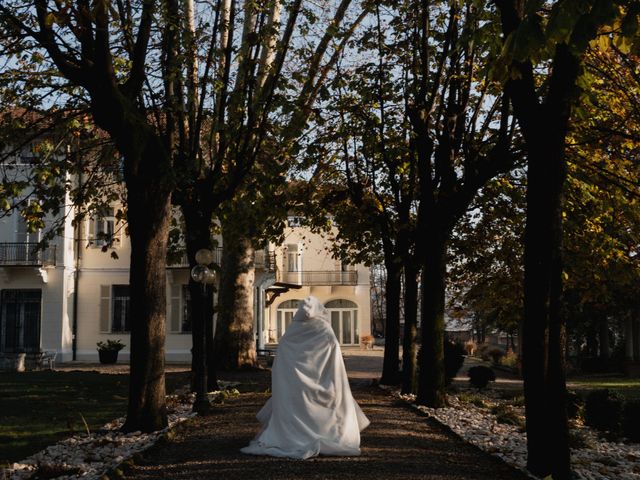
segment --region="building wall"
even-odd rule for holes
[[[130,348],[129,333],[110,333],[102,331],[100,327],[101,293],[101,286],[127,285],[129,281],[129,269],[113,269],[98,268],[90,270],[85,268],[81,272],[78,308],[79,312],[78,331],[78,360],[97,361],[96,343],[100,341],[113,340],[121,340],[126,346],[120,353],[119,358],[125,361],[129,358]],[[188,284],[188,269],[169,269],[167,275],[167,317],[165,351],[167,361],[176,362],[189,362],[191,358],[191,351],[192,341],[190,332],[180,333],[171,330],[172,310],[171,306],[173,285],[180,287]],[[132,317],[131,321],[136,321]]]
[[[277,311],[279,306],[288,300],[300,300],[310,295],[317,297],[323,304],[340,299],[352,301],[358,306],[358,333],[359,337],[371,334],[370,269],[362,264],[345,267],[357,271],[357,285],[309,285],[280,294],[265,311],[265,331],[263,332],[265,343],[273,343],[277,340],[275,332],[277,331]],[[288,275],[293,275],[288,270],[288,245],[297,245],[302,271],[329,272],[340,272],[343,267],[340,261],[333,258],[331,250],[331,241],[328,236],[311,232],[305,228],[299,227],[287,227],[284,233],[285,239],[281,245],[272,247],[276,253],[276,267],[279,272]],[[277,277],[283,278],[278,273]]]
[[[119,339],[127,346],[120,353],[120,360],[128,361],[130,348],[129,333],[107,333],[101,326],[101,312],[104,307],[103,297],[104,287],[129,284],[130,244],[120,225],[116,225],[116,242],[104,252],[102,246],[92,238],[92,219],[86,219],[77,231],[71,222],[73,215],[67,215],[62,233],[52,243],[56,248],[56,266],[43,269],[32,267],[0,267],[0,289],[40,289],[42,293],[40,344],[41,350],[57,350],[59,362],[72,360],[74,305],[74,295],[77,295],[77,359],[83,361],[98,361],[96,342]],[[278,305],[286,300],[301,299],[312,294],[324,303],[339,299],[350,300],[358,305],[358,337],[370,334],[370,302],[369,269],[362,265],[347,268],[358,271],[358,285],[344,285],[305,286],[282,295],[265,311],[263,339],[269,342],[269,330],[273,329]],[[296,227],[286,229],[283,245],[269,247],[277,253],[277,270],[287,272],[287,245],[294,245],[300,260],[300,271],[341,272],[343,266],[331,256],[329,239],[302,228]],[[176,293],[189,283],[189,268],[167,268],[167,316],[165,352],[167,360],[190,362],[192,341],[190,332],[175,332],[176,314],[182,315],[182,304],[176,306]],[[0,219],[0,242],[16,242],[17,214]],[[78,291],[75,291],[76,266],[78,266]],[[56,219],[47,219],[49,224]],[[75,240],[79,234],[81,241]]]

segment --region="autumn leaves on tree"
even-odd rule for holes
[[[438,407],[446,405],[443,344],[447,298],[464,302],[466,309],[521,337],[530,470],[537,475],[570,478],[565,405],[564,356],[568,302],[579,307],[567,318],[572,329],[592,332],[611,301],[623,317],[637,307],[630,293],[640,270],[636,262],[638,116],[638,3],[630,0],[553,1],[502,0],[301,2],[218,0],[200,4],[191,0],[34,2],[4,1],[0,7],[0,25],[7,66],[0,84],[2,99],[14,108],[64,113],[67,134],[95,124],[118,154],[96,156],[95,169],[117,176],[120,157],[126,190],[124,219],[132,242],[131,285],[131,385],[126,430],[154,430],[165,426],[164,383],[165,268],[173,207],[180,208],[186,253],[192,266],[198,249],[212,247],[212,229],[219,228],[225,240],[217,343],[211,338],[212,295],[191,282],[195,369],[202,382],[201,356],[208,357],[209,387],[215,387],[215,360],[228,369],[256,365],[251,296],[252,250],[275,238],[289,207],[305,213],[310,228],[338,227],[335,255],[345,262],[378,262],[385,266],[385,355],[381,383],[401,384],[405,393],[416,392],[418,403]],[[34,222],[56,207],[65,188],[57,184],[36,194],[43,199],[29,215]],[[79,203],[108,191],[88,175]],[[4,182],[2,205],[26,193],[26,185]],[[43,153],[41,174],[63,168]],[[402,368],[399,363],[401,310],[404,322]],[[605,280],[594,277],[603,269],[617,272]]]

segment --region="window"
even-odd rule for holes
[[[305,218],[301,216],[289,215],[287,221],[289,227],[300,227],[303,223]]]
[[[96,221],[95,230],[96,235],[95,236],[96,240],[95,242],[97,246],[109,245],[113,242],[114,228],[114,222],[113,218],[99,218],[95,220]]]
[[[39,229],[31,231],[25,218],[20,214],[18,214],[16,220],[16,231],[15,235],[16,241],[16,245],[13,247],[14,251],[12,252],[15,260],[19,262],[30,262],[37,261],[40,254],[35,244],[41,240],[41,230]]]
[[[112,299],[111,332],[113,333],[130,332],[130,327],[129,319],[130,315],[130,304],[129,285],[112,285]]]
[[[41,290],[30,289],[2,290],[0,316],[0,351],[8,353],[15,353],[24,352],[28,353],[40,351]]]
[[[181,290],[182,296],[182,310],[180,331],[183,333],[189,333],[192,331],[191,312],[191,304],[190,293],[188,285],[183,285]]]
[[[298,251],[298,244],[290,244],[286,246],[287,252],[287,272],[297,272],[300,270],[299,259],[300,257]]]
[[[286,331],[286,330],[291,323],[294,315],[298,308],[300,300],[288,300],[281,303],[278,307],[276,313],[276,323],[275,328],[276,340],[279,341]]]
[[[358,308],[356,303],[343,299],[329,301],[325,306],[330,311],[331,320],[331,324],[335,334],[340,343],[345,345],[358,344],[359,340]]]
[[[95,247],[113,247],[119,240],[116,234],[116,220],[113,209],[109,208],[99,213],[97,216],[89,220],[90,240],[91,244]]]
[[[192,312],[190,293],[188,285],[174,284],[170,288],[169,322],[169,331],[172,333],[190,333],[192,330],[192,324],[191,320]]]
[[[100,285],[100,331],[103,333],[126,333],[130,331],[130,300],[129,285]]]

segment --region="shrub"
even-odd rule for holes
[[[490,381],[495,381],[496,377],[494,372],[491,368],[484,366],[476,366],[469,369],[468,373],[469,381],[473,386],[479,389],[487,388],[486,387]]]
[[[465,349],[463,344],[459,342],[450,342],[448,341],[444,343],[444,359],[445,375],[446,385],[450,384],[453,379],[462,366],[464,361]]]
[[[464,403],[469,403],[477,407],[486,409],[487,405],[484,399],[477,395],[473,394],[464,393],[459,395],[459,400]]]
[[[519,358],[517,354],[513,351],[509,351],[500,359],[499,360],[501,365],[502,365],[509,368],[514,368],[514,369],[518,367]]]
[[[597,448],[593,441],[580,430],[576,429],[569,429],[569,444],[570,448],[575,449],[581,449],[592,448],[590,449]]]
[[[492,408],[492,412],[496,417],[496,421],[499,423],[512,425],[520,428],[524,428],[525,423],[522,417],[509,405],[500,404]]]
[[[569,419],[576,420],[584,421],[584,401],[580,395],[573,391],[568,391],[567,394],[566,401],[567,415]]]
[[[110,339],[105,342],[101,341],[97,342],[97,349],[100,351],[119,351],[123,349],[126,345],[119,340],[110,340]]]
[[[607,431],[615,434],[620,433],[622,422],[622,418],[624,403],[624,398],[620,395],[607,389],[591,391],[587,396],[585,406],[585,423],[601,431]]]
[[[498,395],[510,405],[519,407],[523,407],[525,405],[524,396],[511,391],[503,391]]]
[[[498,365],[500,364],[500,360],[505,356],[505,351],[502,349],[498,347],[490,347],[486,352],[486,353],[493,363],[494,365]]]
[[[505,355],[505,351],[501,348],[494,345],[487,344],[483,344],[478,347],[478,355],[485,361],[492,361],[495,365],[499,364],[500,359]]]
[[[623,412],[623,435],[633,442],[640,442],[640,400],[631,400],[625,404]]]
[[[490,361],[490,357],[488,354],[488,350],[491,348],[489,344],[484,343],[477,346],[477,350],[476,353],[482,360],[486,361]]]

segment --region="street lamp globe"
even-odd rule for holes
[[[193,267],[191,271],[191,276],[194,281],[198,283],[209,283],[211,277],[213,273],[206,265],[199,264]]]
[[[214,261],[214,256],[213,252],[209,249],[201,249],[196,252],[195,258],[196,262],[200,265],[211,265]]]

